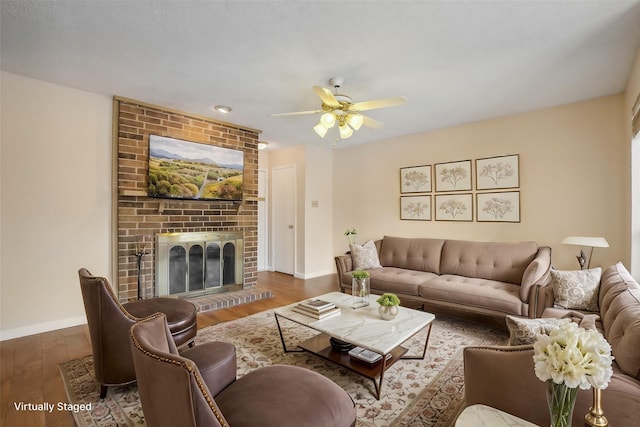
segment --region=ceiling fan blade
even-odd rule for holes
[[[311,110],[307,111],[291,112],[285,113],[281,113],[273,114],[270,116],[282,116],[301,115],[305,115],[321,113],[324,111],[322,110]]]
[[[313,86],[314,91],[324,104],[331,107],[339,107],[341,105],[329,89],[324,88],[317,86]]]
[[[361,111],[390,107],[405,104],[408,100],[403,96],[396,97],[376,100],[360,102],[353,104],[350,108],[350,110]]]
[[[384,127],[384,123],[367,116],[362,116],[363,118],[363,125],[377,130],[382,128]]]

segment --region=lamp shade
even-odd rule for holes
[[[356,113],[352,113],[347,116],[347,122],[350,127],[352,127],[355,131],[359,130],[362,125],[364,120],[362,115]]]
[[[339,127],[339,132],[342,139],[346,139],[352,136],[353,132],[353,128],[352,130],[347,124],[341,124]]]
[[[317,124],[317,125],[313,127],[313,130],[323,139],[326,134],[328,129],[325,127],[320,123]]]
[[[320,121],[320,123],[327,129],[328,129],[334,126],[336,121],[336,118],[334,113],[325,113],[321,116]]]
[[[609,247],[609,245],[605,238],[601,237],[588,237],[574,236],[570,236],[562,240],[561,244],[566,244],[583,246],[596,247]]]

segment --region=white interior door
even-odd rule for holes
[[[268,179],[266,170],[258,170],[258,265],[257,267],[258,271],[263,271],[267,270],[267,265],[268,231],[267,233],[268,223],[267,211],[268,213],[267,197]]]
[[[295,255],[295,239],[296,231],[295,227],[296,199],[296,170],[295,165],[274,168],[272,172],[272,260],[275,271],[294,275]]]

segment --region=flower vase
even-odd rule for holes
[[[370,292],[369,281],[369,277],[364,278],[353,278],[352,281],[353,308],[355,309],[367,306],[369,305],[369,298]]]
[[[573,412],[577,394],[577,388],[570,388],[563,383],[559,384],[554,383],[553,380],[546,381],[547,390],[546,394],[550,416],[550,427],[571,427]]]
[[[379,305],[378,309],[380,316],[383,320],[392,320],[397,316],[399,309],[398,311],[398,306],[387,306]]]

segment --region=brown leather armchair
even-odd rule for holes
[[[187,427],[218,427],[231,425],[235,427],[286,427],[290,426],[325,427],[343,427],[355,425],[356,413],[354,402],[346,392],[326,377],[306,369],[293,366],[277,365],[260,368],[225,386],[216,378],[220,375],[228,376],[227,368],[211,369],[204,375],[187,354],[179,355],[171,341],[164,315],[158,314],[135,324],[131,330],[131,345],[134,363],[138,379],[138,387],[146,423],[150,427],[176,426]]]
[[[129,340],[129,330],[133,324],[159,311],[167,313],[174,329],[172,335],[177,346],[193,341],[197,330],[196,310],[194,305],[186,301],[169,298],[156,298],[134,301],[121,306],[106,278],[93,276],[87,269],[82,268],[78,272],[91,340],[95,374],[97,381],[101,384],[100,397],[106,396],[108,386],[120,385],[132,382],[136,380]]]

